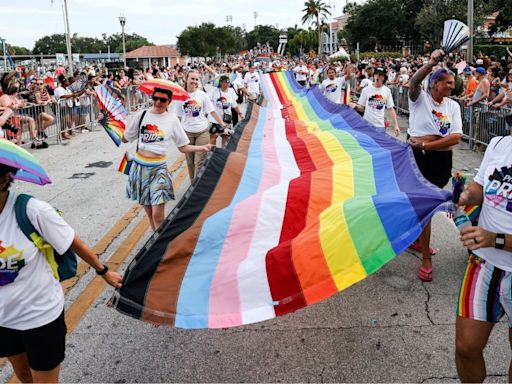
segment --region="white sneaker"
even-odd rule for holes
[[[86,128],[82,128],[81,133],[89,132],[90,131]]]

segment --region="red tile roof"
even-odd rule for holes
[[[152,58],[175,57],[180,57],[180,54],[176,47],[172,45],[159,45],[155,46],[144,46],[136,49],[132,51],[126,53],[126,58]]]

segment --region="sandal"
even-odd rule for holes
[[[409,247],[409,249],[419,252],[422,252],[422,247],[420,243],[416,242],[413,242]],[[432,248],[430,248],[430,255],[435,255],[438,251],[438,249]]]
[[[417,275],[419,279],[425,282],[431,282],[433,278],[433,269],[432,267],[428,268],[421,266],[418,271],[418,275]]]

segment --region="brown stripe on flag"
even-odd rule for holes
[[[206,205],[192,226],[171,241],[147,288],[142,319],[148,322],[159,324],[174,325],[178,296],[184,275],[196,245],[203,225],[207,218],[229,205],[239,185],[243,172],[252,135],[256,126],[259,115],[259,107],[255,106],[252,111],[250,122],[246,125],[238,144],[236,152],[230,153],[219,181]]]

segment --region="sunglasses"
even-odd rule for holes
[[[152,100],[156,102],[156,101],[160,101],[162,103],[166,103],[170,100],[169,98],[165,98],[161,97],[152,96]]]
[[[43,85],[45,83],[35,83],[38,85]]]

